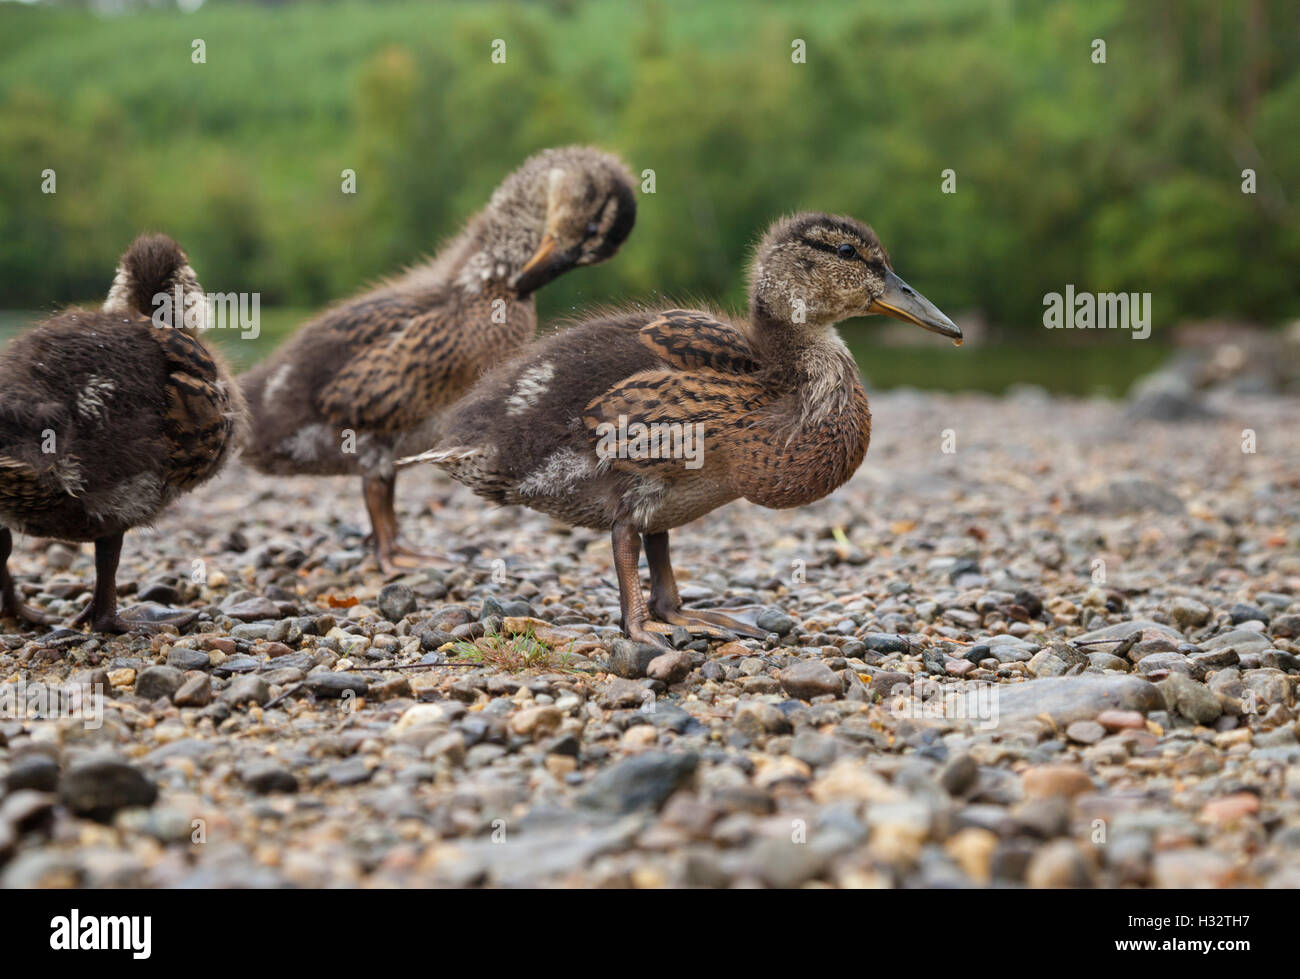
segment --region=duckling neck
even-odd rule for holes
[[[809,328],[792,324],[777,325],[756,321],[752,340],[763,365],[764,381],[772,396],[771,404],[758,423],[770,430],[776,450],[773,464],[760,480],[748,486],[744,497],[765,507],[782,508],[805,505],[823,497],[851,478],[864,457],[870,440],[871,419],[868,403],[855,362],[833,326]]]
[[[447,251],[452,253],[451,279],[466,291],[479,292],[489,284],[508,281],[519,273],[540,247],[546,223],[545,195],[537,181],[530,181],[527,186],[512,182],[498,190],[487,207],[473,218],[460,237]]]
[[[762,304],[755,304],[751,309],[752,341],[761,362],[790,380],[812,380],[833,363],[838,374],[846,364],[852,366],[854,362],[833,324],[812,324],[788,322],[768,315]]]
[[[477,224],[467,229],[463,236],[449,249],[451,261],[446,269],[449,279],[466,292],[478,293],[494,284],[507,282],[516,276],[540,245],[542,234],[531,235],[519,228],[511,232],[486,224]]]
[[[860,375],[855,361],[833,325],[810,327],[806,325],[776,323],[759,315],[754,317],[754,346],[770,383],[778,389],[792,392],[798,406],[799,423],[817,425],[829,416],[852,410],[862,395]]]

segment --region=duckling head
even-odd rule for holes
[[[521,296],[532,292],[574,267],[596,264],[612,257],[628,236],[637,217],[633,175],[618,157],[595,148],[575,146],[544,150],[529,159],[503,183],[494,196],[485,216],[496,245],[496,258],[509,268],[512,286]]]
[[[186,254],[176,241],[163,234],[143,234],[136,238],[119,260],[113,284],[103,307],[104,312],[142,315],[152,319],[157,325],[187,329],[204,329],[207,325],[206,297]]]
[[[962,331],[942,312],[895,273],[887,253],[870,227],[852,218],[821,213],[800,213],[775,222],[758,244],[751,270],[751,309],[754,319],[797,330],[819,331],[851,317],[881,313],[916,325],[961,343]]]

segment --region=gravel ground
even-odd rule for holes
[[[1294,688],[1300,668],[1300,401],[1222,394],[1215,415],[1173,425],[1135,419],[1122,403],[1057,400],[1031,390],[1004,399],[895,392],[872,396],[876,432],[866,463],[851,483],[814,507],[777,513],[738,503],[674,534],[674,559],[688,603],[763,605],[767,642],[704,643],[679,634],[676,651],[656,655],[617,638],[617,597],[607,539],[522,510],[492,508],[431,470],[406,474],[398,490],[411,538],[464,557],[459,566],[384,580],[364,558],[360,494],[351,480],[264,478],[236,466],[128,541],[119,578],[126,600],[188,605],[202,613],[184,636],[101,638],[58,630],[0,638],[0,884],[107,886],[730,886],[759,885],[1300,886],[1300,763]],[[91,550],[20,539],[11,566],[33,602],[69,619],[87,598]],[[34,717],[39,685],[104,690],[102,715]]]

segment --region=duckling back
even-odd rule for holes
[[[0,355],[0,525],[43,536],[88,540],[151,520],[171,499],[214,475],[228,456],[243,416],[243,401],[223,361],[205,346],[195,329],[174,328],[168,315],[153,323],[154,297],[176,291],[191,296],[199,288],[183,251],[166,236],[142,236],[124,255],[103,310],[72,309],[57,314],[13,341]]]

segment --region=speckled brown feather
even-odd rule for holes
[[[166,407],[163,416],[163,431],[167,449],[168,471],[165,482],[177,492],[187,491],[211,478],[219,470],[236,441],[236,434],[244,412],[238,389],[228,373],[202,343],[181,331],[155,328],[151,335],[161,348],[168,374],[165,386]]]
[[[617,384],[587,405],[583,418],[594,445],[599,440],[601,425],[609,425],[617,432],[621,420],[627,424],[699,425],[709,447],[711,464],[718,452],[725,452],[729,459],[735,451],[742,451],[746,431],[756,420],[756,414],[767,402],[767,393],[759,379],[703,370],[690,372],[666,369],[641,372]],[[652,472],[662,477],[684,476],[688,473],[684,459],[630,458],[627,452],[629,439],[611,439],[609,446],[618,454],[608,460],[611,467],[630,472]]]
[[[723,323],[710,314],[698,311],[675,309],[663,312],[640,330],[641,341],[666,363],[684,370],[701,368],[734,373],[754,373],[758,368],[757,359],[748,338],[732,325]]]
[[[472,295],[449,294],[439,307],[376,333],[357,355],[345,364],[320,392],[316,403],[321,415],[339,427],[349,427],[391,436],[416,426],[467,389],[493,355],[518,347],[535,333],[536,321],[532,305],[519,302],[503,283],[492,283],[490,288]],[[493,302],[505,313],[503,323],[492,322]]]
[[[67,492],[57,482],[44,478],[42,472],[32,465],[19,459],[0,455],[0,510],[18,512],[29,510],[48,510],[61,501]]]
[[[775,412],[759,412],[759,419],[737,434],[733,484],[745,499],[765,507],[783,509],[807,505],[827,495],[847,481],[862,463],[869,446],[871,417],[865,392],[858,382],[853,386],[849,405],[842,411],[830,414],[817,424],[803,428],[795,435],[788,433],[788,424]]]

